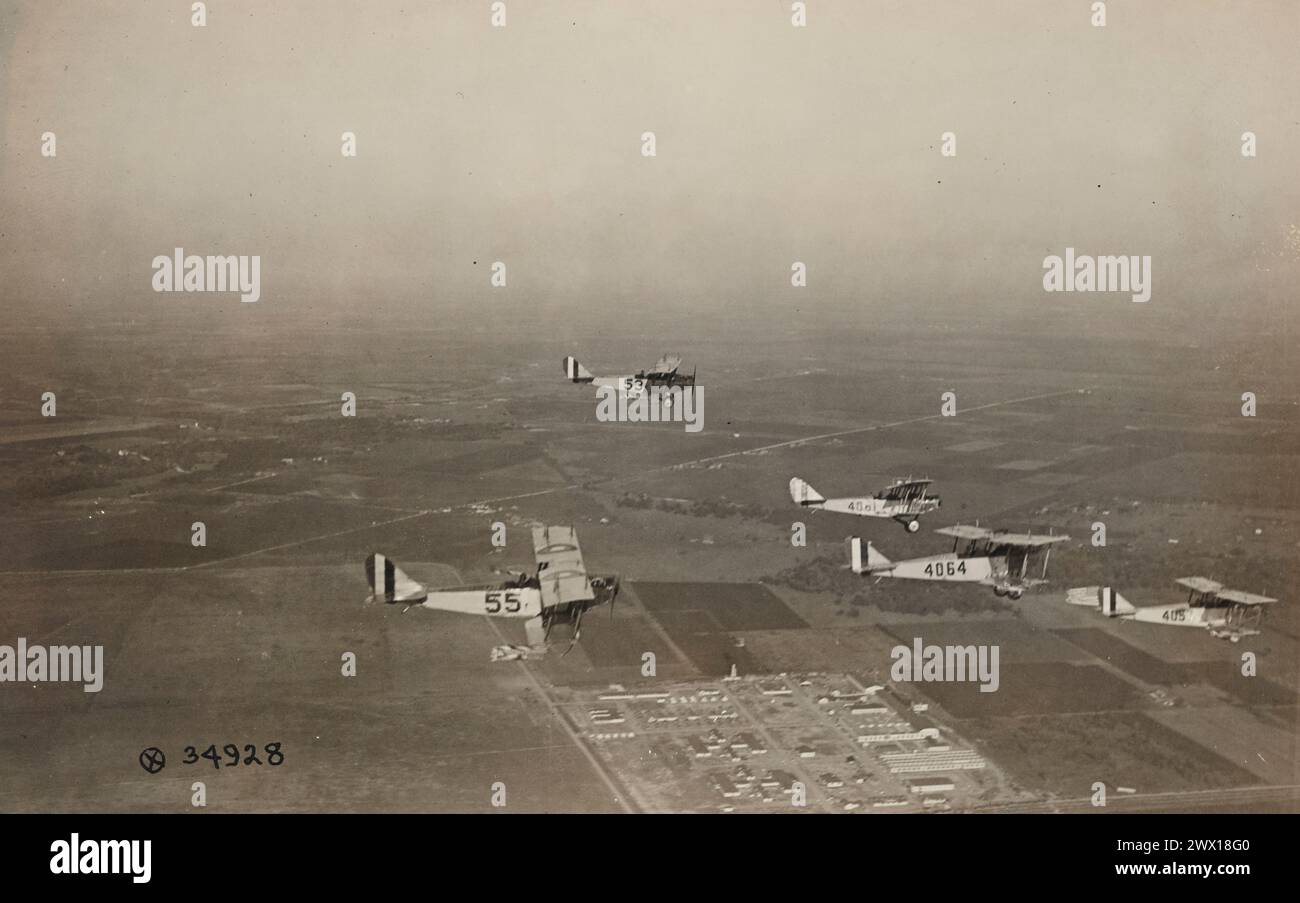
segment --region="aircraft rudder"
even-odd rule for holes
[[[571,356],[565,356],[563,363],[566,378],[575,383],[589,382],[594,378],[593,374],[589,371],[575,358]]]
[[[391,573],[393,566],[386,556],[381,553],[373,553],[365,559],[365,570],[368,584],[373,598],[382,599],[386,592],[390,592],[393,585],[393,578]]]

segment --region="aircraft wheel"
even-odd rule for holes
[[[1008,595],[1013,599],[1020,599],[1023,594],[1022,590],[1013,590],[1008,590]]]
[[[913,519],[906,524],[906,528],[909,533],[916,533],[919,529],[919,520]]]
[[[1003,588],[999,586],[994,586],[994,592],[996,596],[1001,597],[1007,595],[1007,591]]]

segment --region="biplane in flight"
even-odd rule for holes
[[[1218,582],[1202,577],[1184,577],[1174,581],[1189,592],[1186,602],[1163,605],[1136,607],[1110,587],[1083,587],[1070,590],[1066,600],[1072,604],[1094,606],[1105,616],[1158,624],[1205,628],[1212,636],[1238,642],[1242,637],[1258,635],[1265,605],[1277,602],[1274,598],[1226,588]]]
[[[868,576],[953,582],[970,582],[991,586],[996,595],[1020,598],[1024,591],[1046,582],[1046,572],[1052,546],[1069,539],[1067,535],[1015,533],[968,525],[939,528],[935,533],[954,537],[953,552],[893,562],[879,553],[868,540],[864,551],[861,537],[849,537],[851,569],[856,573]],[[1029,576],[1031,566],[1040,556],[1042,560],[1041,573],[1036,577]]]
[[[386,556],[375,552],[366,559],[365,568],[371,591],[370,600],[455,612],[523,620],[528,644],[499,646],[492,650],[492,660],[511,660],[545,653],[554,624],[564,622],[573,626],[567,653],[579,638],[582,617],[586,610],[607,603],[613,604],[619,587],[617,576],[588,576],[575,532],[571,526],[534,526],[531,532],[537,569],[534,574],[521,573],[501,584],[430,589],[410,578]]]
[[[862,497],[825,498],[806,482],[798,477],[790,479],[789,488],[791,497],[797,505],[815,510],[824,510],[869,517],[895,519],[911,533],[919,531],[919,517],[940,508],[941,499],[927,492],[928,486],[934,481],[927,479],[900,479],[872,496]]]
[[[651,368],[632,375],[603,377],[595,376],[572,356],[565,357],[563,364],[566,377],[573,383],[615,387],[630,398],[638,397],[648,388],[690,387],[695,385],[696,375],[694,369],[690,375],[679,373],[681,357],[664,354]]]

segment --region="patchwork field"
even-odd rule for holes
[[[107,671],[101,694],[58,683],[0,687],[1,809],[186,811],[192,780],[207,780],[210,809],[487,811],[492,783],[505,782],[511,807],[529,811],[615,811],[637,807],[555,704],[571,688],[650,691],[658,682],[825,670],[884,685],[895,644],[997,645],[1001,658],[997,692],[952,682],[892,688],[995,763],[1029,797],[1051,808],[1086,796],[1093,781],[1135,787],[1154,809],[1249,806],[1259,788],[1300,785],[1295,748],[1300,626],[1290,592],[1299,577],[1300,499],[1290,475],[1300,463],[1300,421],[1293,406],[1270,402],[1253,421],[1238,415],[1240,342],[1204,336],[1222,369],[1186,369],[1184,334],[1071,336],[1035,319],[937,343],[925,321],[873,321],[870,356],[849,325],[778,333],[733,322],[662,330],[707,386],[706,430],[690,435],[678,424],[597,424],[589,391],[560,380],[560,357],[582,345],[584,362],[605,372],[648,356],[642,342],[609,340],[596,326],[552,342],[533,321],[487,331],[385,330],[386,354],[374,355],[367,325],[322,326],[305,345],[204,320],[199,312],[147,341],[127,327],[105,327],[101,338],[124,370],[108,382],[68,336],[40,331],[1,336],[10,363],[0,397],[0,531],[3,541],[1,642],[103,644]],[[380,550],[429,586],[490,582],[533,567],[529,525],[574,524],[590,571],[622,575],[617,605],[588,613],[573,647],[568,626],[556,627],[553,652],[541,661],[491,664],[491,646],[524,641],[519,623],[365,604],[364,556]],[[1048,588],[1012,603],[980,587],[866,580],[848,571],[844,537],[857,533],[895,559],[949,550],[931,528],[974,520],[986,526],[1055,531],[1073,537],[1051,556]],[[1169,599],[1172,578],[1197,573],[1281,598],[1259,635],[1232,646],[1196,631],[1110,621],[1063,603],[1063,587],[1111,583],[1141,605]],[[798,475],[826,494],[868,492],[907,474],[933,478],[944,505],[911,536],[894,523],[798,510],[786,487]],[[277,767],[184,762],[186,746],[282,743],[286,759]],[[1295,383],[1282,358],[1252,357],[1251,384],[1278,392]],[[28,402],[49,385],[60,389],[58,424],[45,422]],[[149,775],[137,757],[150,745],[166,751],[166,770]],[[340,416],[341,392],[357,393],[357,417]],[[958,416],[940,415],[943,391],[957,392]],[[1257,656],[1258,677],[1240,675],[1243,652]],[[340,673],[347,652],[356,655],[356,676]],[[505,525],[506,547],[493,546],[494,523]]]

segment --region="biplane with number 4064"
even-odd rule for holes
[[[1052,545],[1069,540],[1070,536],[1050,534],[1019,534],[968,525],[956,525],[934,531],[954,538],[953,552],[901,561],[891,561],[877,551],[869,541],[865,545],[865,556],[861,537],[849,537],[851,569],[856,573],[868,576],[952,582],[970,582],[991,586],[997,595],[1019,598],[1025,590],[1046,582],[1046,571]],[[1028,576],[1030,565],[1042,554],[1041,574],[1037,577]]]
[[[902,524],[909,533],[919,530],[919,517],[935,510],[941,505],[940,497],[928,494],[927,488],[933,481],[926,479],[900,479],[872,496],[862,497],[825,498],[806,482],[798,477],[790,479],[789,490],[793,501],[802,507],[877,518],[892,518]]]
[[[690,375],[678,373],[682,360],[679,356],[664,355],[650,368],[631,375],[606,377],[595,376],[572,356],[565,357],[563,364],[566,377],[573,383],[596,385],[596,387],[613,386],[630,398],[638,397],[648,388],[670,389],[674,387],[690,387],[695,385],[696,375],[694,369]]]
[[[1199,627],[1208,630],[1212,636],[1238,642],[1242,637],[1258,635],[1265,605],[1277,602],[1275,598],[1229,589],[1217,582],[1203,577],[1184,577],[1174,581],[1189,592],[1186,602],[1163,605],[1136,607],[1110,587],[1082,587],[1070,589],[1066,600],[1072,604],[1096,607],[1104,616],[1165,625]]]
[[[617,576],[588,576],[574,529],[568,526],[536,526],[532,528],[533,546],[537,568],[535,574],[521,573],[501,584],[432,589],[410,578],[385,555],[377,553],[368,557],[364,566],[371,589],[370,600],[462,613],[523,620],[528,644],[496,646],[492,651],[492,660],[512,660],[545,653],[554,624],[564,622],[573,628],[565,655],[579,638],[582,617],[586,610],[607,603],[612,604],[618,592]]]

